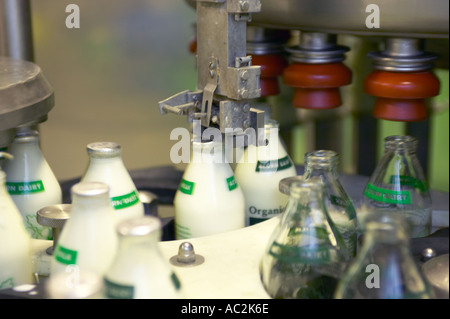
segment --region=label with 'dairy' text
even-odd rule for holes
[[[6,182],[6,186],[8,191],[10,195],[16,195],[33,194],[41,192],[44,192],[45,190],[42,180],[37,180],[39,181],[23,182]]]
[[[137,191],[132,191],[131,193],[119,196],[113,197],[111,198],[111,202],[114,209],[117,210],[123,209],[134,205],[138,203],[139,203],[139,198],[136,192]]]

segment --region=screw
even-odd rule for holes
[[[240,95],[242,98],[247,99],[249,97],[249,93],[248,90],[244,89],[241,89],[239,93],[240,93]]]
[[[248,2],[249,1],[243,0],[245,1],[240,1],[240,7],[242,11],[246,12],[248,11],[250,6]]]
[[[244,70],[241,74],[241,78],[243,81],[247,81],[248,80],[250,76],[248,71]]]

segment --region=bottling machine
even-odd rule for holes
[[[187,0],[184,4],[196,11],[196,35],[190,47],[195,57],[197,72],[197,87],[195,91],[185,90],[159,102],[160,113],[186,116],[190,122],[199,121],[203,129],[210,127],[218,129],[222,133],[241,134],[248,129],[263,132],[266,111],[280,122],[282,134],[290,151],[294,152],[296,138],[292,128],[300,123],[304,134],[302,150],[333,149],[344,155],[348,170],[342,179],[351,196],[361,196],[360,190],[375,167],[375,154],[380,120],[405,123],[405,133],[416,136],[420,141],[419,159],[426,171],[430,161],[432,98],[440,94],[440,82],[433,71],[434,66],[448,70],[448,0],[421,1],[417,0],[376,1],[336,0],[319,1],[311,0]],[[0,0],[0,148],[9,146],[17,130],[34,127],[45,121],[54,104],[53,89],[38,65],[34,63],[30,2],[25,0]],[[219,235],[208,243],[199,238],[191,241],[202,258],[201,266],[180,270],[181,279],[198,284],[198,289],[187,292],[198,298],[268,297],[259,285],[257,269],[258,256],[261,252],[275,221],[227,234]],[[180,173],[166,168],[130,172],[138,188],[144,192],[148,190],[158,195],[160,204],[170,204],[181,177]],[[434,221],[437,228],[448,227],[448,192],[433,192]],[[447,246],[443,248],[440,235],[416,244],[416,254],[435,244],[440,254],[448,253],[448,231]],[[237,260],[227,260],[219,253],[238,246],[244,239],[254,248],[252,256],[244,247],[237,248]],[[220,271],[232,265],[247,280],[239,283],[228,277],[218,278]],[[168,241],[161,244],[167,259],[176,254],[179,242]],[[62,181],[66,202],[69,188],[75,181]],[[210,282],[215,280],[224,290],[204,295],[215,286]],[[258,134],[256,139],[248,143],[262,144],[265,140],[264,134]],[[22,296],[19,290],[3,296]],[[170,238],[170,217],[165,234]]]

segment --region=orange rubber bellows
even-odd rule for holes
[[[427,111],[425,99],[435,96],[439,94],[440,84],[438,78],[432,73],[428,71],[414,72],[392,72],[377,70],[369,75],[365,80],[364,87],[366,93],[377,97],[373,112],[373,116],[380,119],[395,121],[408,121],[408,122],[424,120],[427,116]]]
[[[261,97],[277,95],[280,93],[280,89],[279,85],[278,78],[282,73],[284,69],[287,65],[287,63],[283,56],[279,54],[266,54],[262,55],[252,55],[252,64],[261,66],[260,84],[261,92]]]
[[[295,88],[293,100],[293,105],[300,108],[313,109],[329,109],[337,107],[342,104],[339,87],[350,84],[352,79],[352,73],[350,69],[342,63],[338,63],[311,64],[303,63],[294,63],[285,68],[283,74],[283,80],[284,84]]]

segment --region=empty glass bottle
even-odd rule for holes
[[[143,204],[140,200],[136,187],[123,162],[121,154],[122,150],[119,144],[112,142],[95,142],[87,145],[87,150],[89,157],[89,165],[81,180],[83,182],[101,182],[107,184],[110,188],[110,199],[116,215],[118,222],[130,218],[140,217],[144,215],[144,208]]]
[[[316,177],[320,178],[325,187],[325,202],[328,214],[341,234],[344,240],[348,255],[352,257],[356,256],[357,245],[356,220],[356,212],[352,202],[340,182],[338,174],[338,166],[339,156],[336,152],[328,150],[319,150],[310,152],[305,155],[305,169],[303,177],[306,180]]]
[[[343,299],[428,299],[433,298],[431,289],[423,278],[414,261],[409,245],[408,227],[403,216],[382,211],[369,213],[365,220],[365,232],[363,244],[357,256],[350,265],[348,269],[339,282],[334,298]]]
[[[406,216],[411,228],[410,235],[415,238],[429,235],[431,231],[431,219],[432,205],[430,193],[426,182],[422,168],[415,153],[417,148],[418,141],[414,137],[408,136],[390,136],[385,138],[385,149],[383,157],[378,164],[365,189],[363,203],[367,211],[380,208],[386,210]]]
[[[14,156],[13,160],[5,162],[4,169],[7,175],[6,186],[14,202],[21,213],[26,228],[32,238],[39,239],[52,239],[52,235],[51,228],[40,225],[36,219],[36,212],[40,209],[44,207],[62,203],[62,191],[59,183],[51,168],[45,158],[39,146],[39,132],[32,130],[25,129],[18,132],[13,142],[7,150]]]
[[[290,197],[283,217],[272,235],[266,252],[261,262],[260,271],[263,284],[269,295],[274,298],[323,299],[331,299],[338,281],[343,271],[344,264],[347,258],[343,240],[340,234],[329,217],[325,205],[323,196],[324,188],[320,181],[315,178],[308,181],[300,180],[290,185]]]
[[[287,195],[283,194],[278,190],[280,180],[296,175],[296,169],[284,146],[278,133],[279,131],[278,123],[272,120],[265,125],[265,135],[268,141],[267,145],[261,146],[249,145],[246,149],[241,159],[238,163],[235,170],[235,176],[237,181],[242,188],[245,198],[246,225],[252,225],[263,221],[283,213],[288,197]]]
[[[152,299],[167,298],[171,299],[181,297],[181,283],[169,264],[163,257],[158,247],[158,243],[161,238],[161,224],[158,218],[151,216],[145,216],[140,218],[135,218],[124,221],[118,224],[117,231],[120,240],[118,253],[114,261],[104,277],[105,297],[113,299]]]

